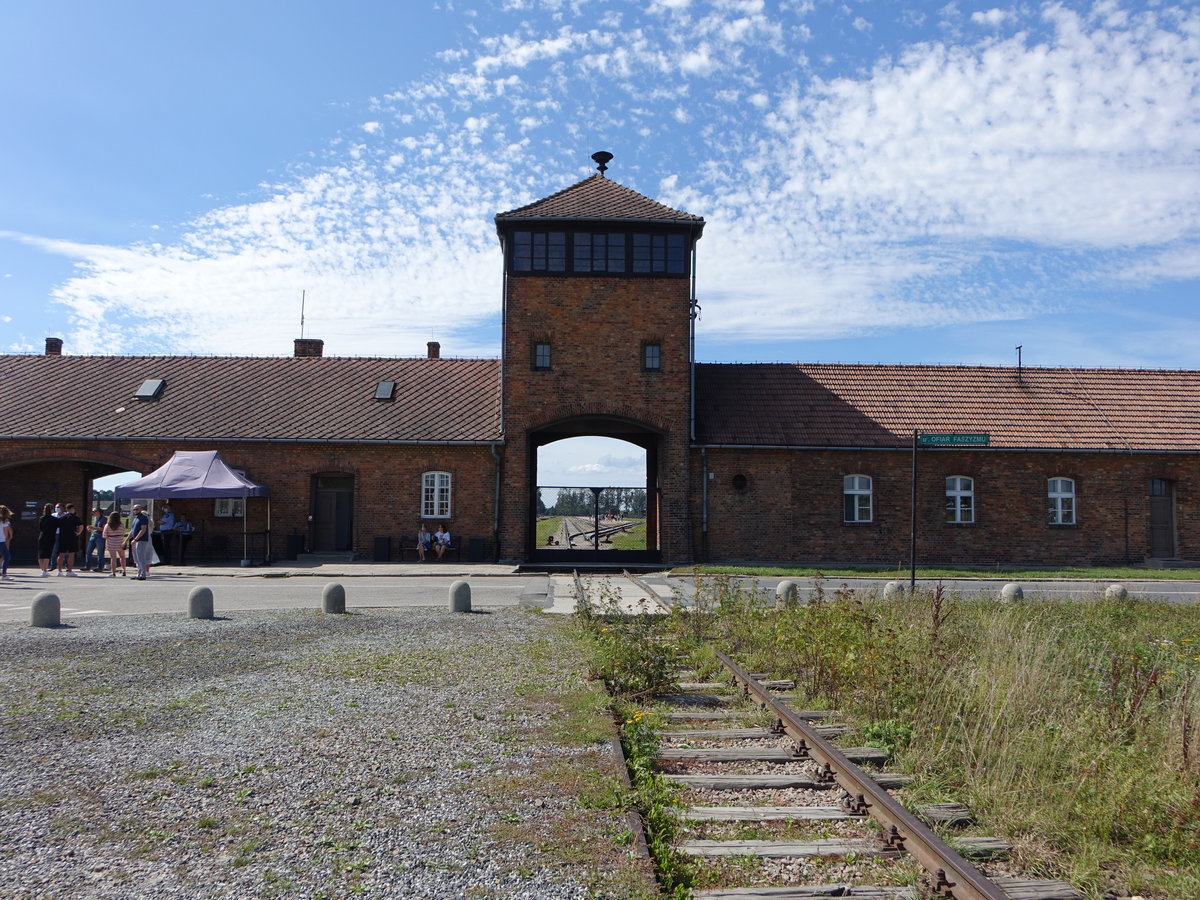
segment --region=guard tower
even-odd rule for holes
[[[604,177],[611,153],[593,154],[600,172],[551,196],[494,217],[504,256],[503,355],[503,427],[506,440],[501,505],[500,557],[508,561],[583,563],[595,559],[589,552],[550,554],[536,544],[537,448],[568,436],[594,435],[624,439],[646,450],[646,550],[620,553],[622,563],[673,564],[688,560],[689,449],[691,438],[695,244],[702,234],[704,219],[663,205]]]

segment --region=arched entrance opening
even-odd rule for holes
[[[74,504],[81,521],[88,522],[92,508],[97,505],[96,490],[107,491],[111,499],[111,483],[121,483],[141,477],[141,473],[129,467],[137,461],[115,456],[111,461],[93,458],[87,452],[48,454],[42,458],[0,467],[0,500],[12,510],[14,531],[11,553],[13,565],[32,565],[36,563],[38,521],[46,504]],[[109,499],[98,504],[105,512],[112,506],[113,501]]]
[[[620,565],[657,564],[661,562],[658,464],[660,433],[635,423],[608,418],[588,417],[561,421],[530,433],[531,486],[528,560],[534,563],[557,565]]]

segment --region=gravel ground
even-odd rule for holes
[[[527,787],[539,760],[571,763],[571,756],[596,750],[555,744],[542,728],[552,707],[519,699],[541,665],[565,688],[582,683],[578,669],[545,619],[515,610],[467,615],[412,608],[333,616],[310,612],[244,612],[211,622],[171,615],[88,619],[58,630],[0,625],[0,898],[248,898],[252,897],[581,898],[592,896],[573,868],[513,835],[513,823],[531,822],[550,827],[577,810],[577,801],[556,791],[532,797]]]

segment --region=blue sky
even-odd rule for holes
[[[1200,12],[1192,3],[1023,3],[700,0],[502,0],[422,5],[393,2],[45,2],[6,5],[0,20],[0,351],[38,353],[47,335],[64,337],[67,353],[289,355],[305,295],[305,336],[324,338],[326,355],[423,355],[427,340],[440,340],[445,356],[497,356],[501,265],[492,217],[591,175],[594,150],[613,151],[610,178],[708,221],[698,260],[698,359],[716,361],[782,360],[1012,364],[1020,343],[1025,365],[1195,367],[1200,361],[1196,297],[1200,274]]]

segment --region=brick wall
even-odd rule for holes
[[[620,437],[623,430],[651,438],[657,446],[658,478],[662,489],[656,538],[666,561],[685,561],[690,553],[687,523],[689,396],[689,281],[685,278],[568,277],[540,275],[508,277],[505,308],[504,381],[505,472],[502,514],[501,557],[512,560],[524,558],[529,542],[530,518],[531,432],[567,420],[593,420],[578,433]],[[662,346],[662,371],[642,371],[642,349],[647,342]],[[548,371],[533,371],[533,344],[548,343],[552,346],[552,368]]]
[[[270,490],[271,556],[283,558],[288,533],[310,534],[309,516],[313,511],[312,479],[315,474],[354,475],[353,514],[353,550],[369,558],[375,536],[415,535],[420,521],[421,475],[427,471],[446,471],[452,474],[452,518],[443,521],[458,538],[483,537],[492,547],[496,468],[488,446],[362,445],[212,442],[186,449],[216,449],[230,467],[244,471],[249,478],[267,485]],[[57,493],[44,499],[75,502],[80,509],[91,509],[86,487],[89,479],[126,470],[148,473],[165,462],[176,448],[148,442],[92,442],[8,441],[0,454],[0,502],[21,513],[26,500],[41,500],[48,491]],[[222,535],[241,542],[242,520],[216,517],[213,499],[171,501],[176,513],[186,513],[207,536]],[[251,531],[267,530],[267,500],[250,498],[247,509],[247,528]],[[34,543],[36,522],[17,522],[16,544]]]
[[[1159,477],[1176,482],[1177,557],[1200,559],[1200,516],[1195,489],[1200,480],[1200,456],[1158,455],[920,451],[918,467],[918,562],[924,564],[994,564],[1073,565],[1139,563],[1150,555],[1148,480]],[[708,560],[812,563],[853,562],[907,567],[909,558],[911,491],[911,455],[906,452],[708,450],[708,531],[703,533],[703,497],[698,489],[692,499],[696,547]],[[843,522],[843,475],[864,473],[873,479],[874,517],[869,524]],[[974,478],[975,523],[951,525],[945,521],[945,478],[956,474]],[[1068,476],[1076,481],[1077,524],[1073,526],[1048,525],[1047,478]],[[705,462],[697,452],[692,460],[697,485],[703,476]],[[737,474],[747,479],[741,491],[733,485]]]

